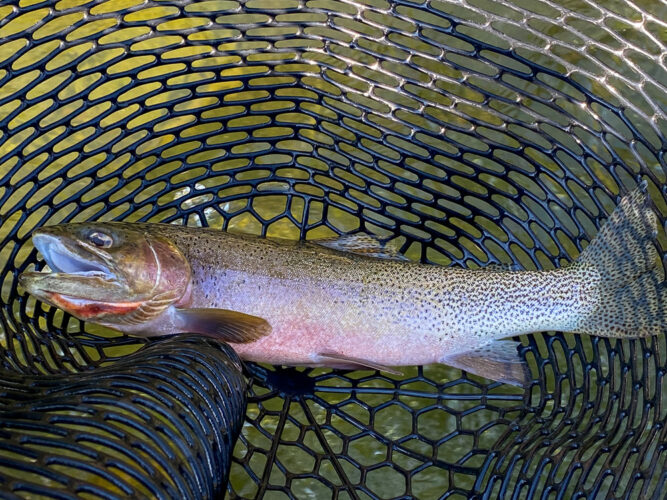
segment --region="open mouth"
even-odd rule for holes
[[[69,237],[55,229],[44,228],[34,233],[32,237],[34,245],[44,258],[49,268],[40,272],[26,271],[19,276],[19,284],[26,291],[37,299],[64,310],[82,320],[100,317],[111,314],[120,314],[137,308],[139,302],[126,301],[131,292],[123,282],[117,278],[114,267],[111,263],[112,257],[103,250],[90,247],[85,243]]]
[[[43,256],[47,264],[52,272],[79,275],[96,275],[110,277],[112,272],[100,261],[98,257],[90,253],[84,256],[71,250],[57,238],[47,234],[35,234],[33,237],[33,242],[35,246]],[[82,247],[80,250],[85,251]]]

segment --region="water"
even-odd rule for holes
[[[40,372],[77,371],[94,362],[124,357],[143,345],[17,296],[16,273],[38,263],[27,235],[35,227],[67,221],[112,220],[167,222],[293,239],[316,239],[361,229],[390,237],[408,258],[444,265],[483,266],[491,262],[512,263],[526,269],[557,267],[576,256],[614,207],[616,196],[644,178],[662,220],[667,213],[662,187],[666,178],[659,154],[664,145],[662,11],[655,5],[611,4],[602,8],[580,1],[558,7],[542,2],[499,5],[486,1],[391,4],[383,1],[331,2],[212,1],[148,6],[136,1],[61,1],[48,8],[0,7],[0,18],[11,18],[0,30],[0,175],[0,261],[5,318],[37,318],[32,337],[20,341],[13,330],[3,331],[0,344],[14,354],[16,368],[33,364]],[[305,375],[317,390],[283,397],[285,389],[256,385],[230,481],[238,495],[321,497],[334,491],[387,498],[409,492],[421,498],[463,498],[489,467],[491,448],[509,455],[529,450],[535,465],[549,450],[567,466],[576,463],[563,443],[577,443],[599,429],[584,409],[587,400],[596,409],[616,404],[615,416],[634,408],[622,395],[642,379],[644,400],[656,405],[651,418],[661,423],[659,345],[639,345],[636,355],[622,354],[627,347],[575,338],[534,336],[523,340],[534,370],[547,358],[553,361],[541,368],[545,384],[531,388],[526,405],[519,390],[491,384],[442,365],[408,369],[404,380],[361,372],[345,375],[318,369]],[[607,421],[606,434],[632,432],[640,449],[658,434],[617,416]],[[500,464],[496,470],[510,478],[533,478]],[[572,480],[569,487],[590,492],[595,483]],[[543,482],[564,488],[561,471]],[[585,429],[569,442],[564,436],[570,429]],[[628,471],[650,470],[631,461]],[[603,461],[587,468],[595,478]],[[667,243],[661,230],[659,249]]]

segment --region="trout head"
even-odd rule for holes
[[[80,319],[97,323],[122,331],[140,330],[140,326],[156,318],[171,305],[189,300],[191,271],[188,261],[174,244],[167,239],[144,230],[142,226],[117,223],[82,223],[45,227],[34,231],[32,238],[34,245],[43,256],[50,269],[46,272],[24,272],[18,280],[25,290],[40,300],[62,309]]]

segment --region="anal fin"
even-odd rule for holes
[[[331,366],[336,367],[343,365],[350,365],[351,368],[362,369],[370,369],[382,371],[392,374],[401,376],[403,373],[397,369],[367,360],[359,358],[333,353],[319,353],[318,357],[322,363],[333,365]]]
[[[527,365],[520,357],[517,349],[519,342],[508,340],[494,341],[474,349],[447,355],[442,359],[443,363],[485,378],[521,387],[527,387],[532,378]]]

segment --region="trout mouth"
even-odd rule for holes
[[[42,255],[48,268],[41,271],[25,272],[20,275],[19,284],[27,291],[39,299],[60,306],[61,299],[69,299],[72,305],[69,309],[73,309],[77,299],[88,301],[114,301],[123,296],[127,296],[126,287],[121,283],[109,262],[111,258],[106,258],[104,250],[92,248],[92,245],[73,239],[63,237],[53,231],[43,229],[34,233],[32,237],[34,246]]]
[[[78,244],[76,249],[72,249],[60,239],[51,235],[42,233],[36,233],[33,237],[33,243],[36,248],[42,255],[51,272],[63,275],[94,276],[111,279],[113,274],[107,265],[101,261],[99,251],[94,253],[88,248],[88,245]]]

